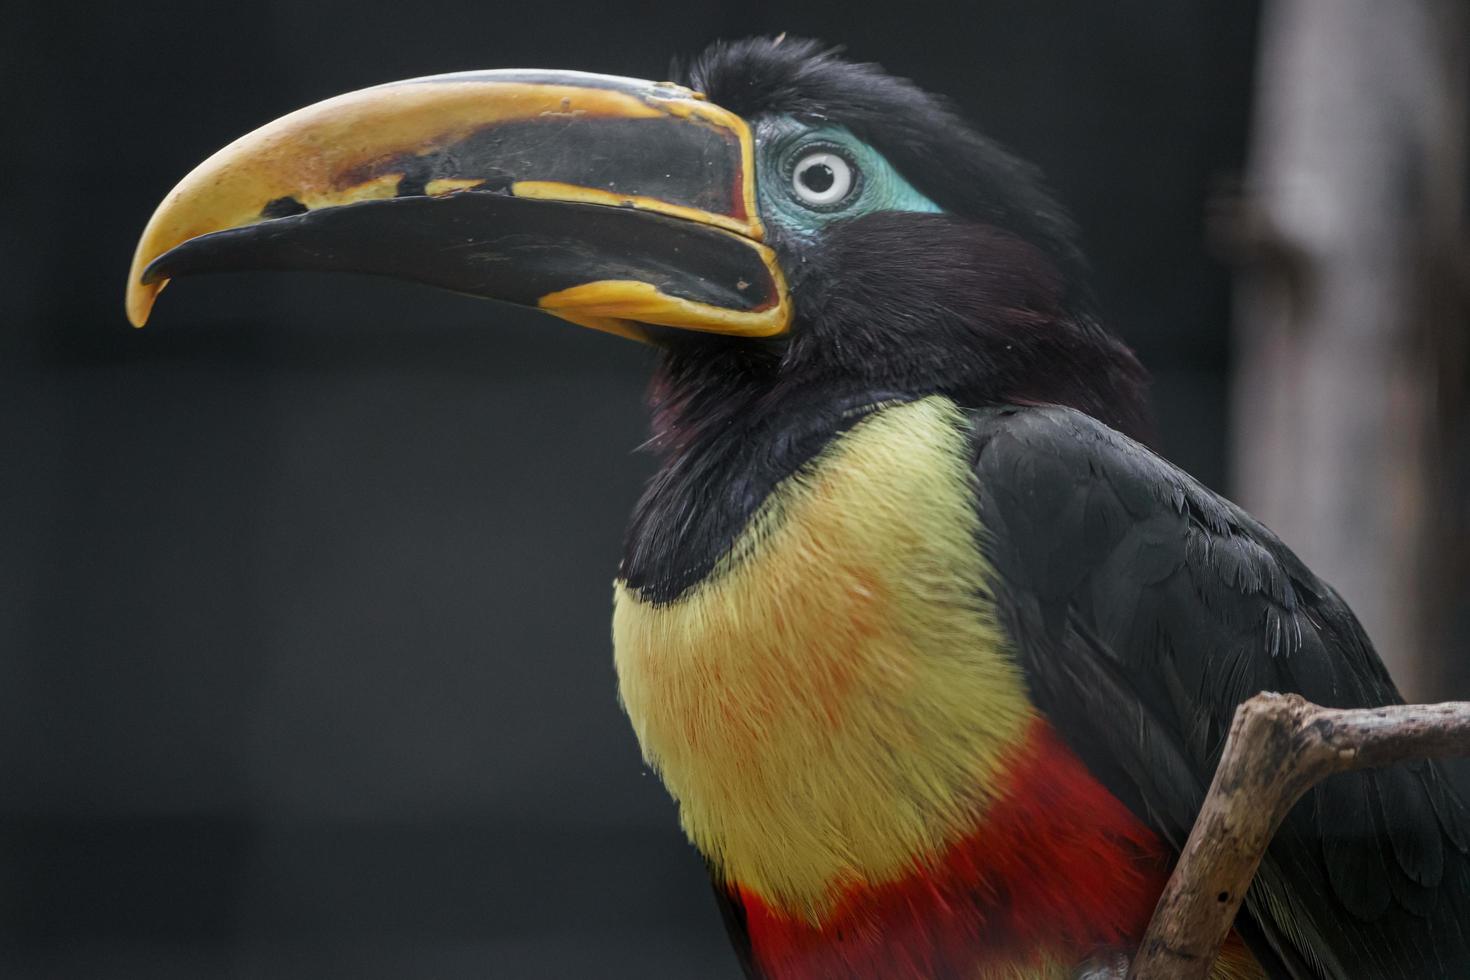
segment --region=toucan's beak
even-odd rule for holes
[[[755,337],[782,334],[791,318],[785,283],[757,216],[752,138],[745,121],[679,86],[573,72],[491,71],[445,75],[378,86],[321,102],[268,124],[217,152],[181,181],[154,213],[137,247],[127,287],[127,317],[142,327],[162,287],[172,278],[204,272],[271,269],[326,269],[386,275],[536,307],[588,326],[641,338],[640,323]]]

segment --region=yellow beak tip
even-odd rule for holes
[[[126,297],[126,314],[131,325],[136,328],[144,327],[150,315],[158,294],[169,280],[161,280],[150,284],[130,283]]]

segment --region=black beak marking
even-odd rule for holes
[[[284,196],[270,201],[262,209],[259,216],[263,219],[276,219],[306,213],[309,209],[293,196]]]

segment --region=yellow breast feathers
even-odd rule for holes
[[[947,399],[932,398],[879,410],[831,444],[806,470],[778,485],[707,579],[673,604],[651,605],[619,581],[615,595],[614,640],[621,695],[646,757],[678,801],[686,834],[724,873],[777,907],[818,919],[847,885],[893,881],[976,826],[1006,748],[1019,740],[1031,713],[1019,671],[1007,653],[988,593],[988,571],[978,548],[965,418]]]

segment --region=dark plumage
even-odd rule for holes
[[[840,50],[810,39],[788,38],[774,40],[757,38],[713,45],[686,65],[674,63],[674,77],[705,93],[713,101],[751,120],[770,114],[788,114],[804,120],[836,121],[876,148],[925,193],[947,210],[1013,233],[1040,248],[1066,274],[1068,291],[1085,295],[1085,261],[1076,241],[1075,226],[1044,187],[1038,170],[968,127],[948,101],[924,91],[909,81],[886,74],[880,66],[843,60]]]
[[[986,532],[984,546],[1003,585],[998,595],[1008,631],[1015,639],[1036,702],[1104,784],[1177,847],[1187,838],[1220,752],[1236,703],[1260,690],[1295,691],[1328,706],[1374,706],[1401,700],[1350,609],[1266,528],[1165,461],[1092,419],[1071,410],[1001,408],[975,412],[979,512]],[[1245,908],[1259,957],[1284,977],[1450,977],[1470,966],[1470,871],[1463,800],[1470,797],[1464,766],[1428,762],[1331,777],[1294,808],[1262,866]]]
[[[685,67],[675,64],[675,76],[756,124],[777,113],[837,122],[878,147],[912,182],[951,213],[882,212],[835,222],[814,242],[767,228],[792,287],[797,322],[788,337],[760,342],[653,328],[664,353],[650,388],[655,450],[669,460],[639,504],[629,531],[621,574],[653,595],[672,599],[701,578],[773,485],[793,473],[868,406],[943,393],[970,407],[1011,402],[1072,405],[1147,443],[1152,437],[1144,371],[1127,347],[1101,327],[1094,314],[1073,226],[1031,167],[967,128],[945,102],[871,65],[849,63],[815,41],[788,39],[716,44]]]
[[[1148,442],[1152,433],[1144,395],[1146,376],[1128,349],[1098,325],[1074,224],[1046,188],[1037,170],[968,127],[947,102],[873,65],[844,61],[839,51],[810,40],[788,38],[716,44],[685,66],[674,64],[675,76],[753,123],[778,115],[839,124],[876,148],[947,215],[883,212],[836,222],[818,242],[798,241],[773,228],[773,243],[791,282],[801,328],[763,357],[743,358],[739,366],[767,370],[759,384],[856,377],[878,387],[904,387],[915,393],[956,392],[965,402],[984,403],[1002,395],[1013,400],[1073,404]],[[711,358],[709,348],[728,341],[680,337],[674,341],[674,359],[693,346],[710,382],[729,375],[730,362]]]

